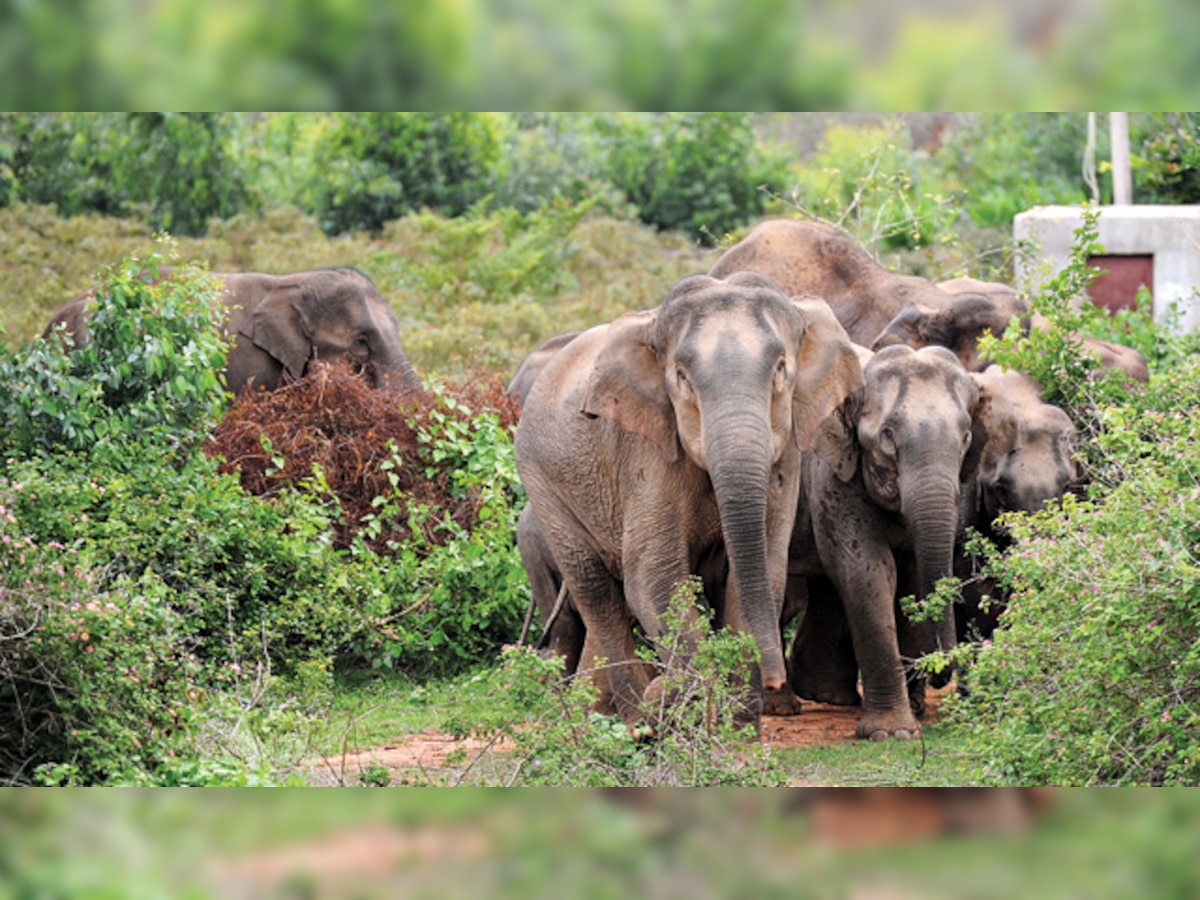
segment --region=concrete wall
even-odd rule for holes
[[[1124,255],[1153,254],[1154,319],[1163,320],[1173,302],[1178,304],[1181,313],[1180,326],[1187,331],[1200,326],[1200,206],[1126,205],[1099,207],[1098,238],[1107,253]],[[1017,215],[1014,220],[1014,237],[1019,241],[1029,241],[1040,248],[1028,269],[1018,259],[1016,276],[1018,286],[1035,288],[1044,277],[1042,264],[1049,263],[1051,273],[1058,273],[1067,264],[1075,230],[1081,225],[1080,208],[1073,206],[1044,206],[1031,209]]]

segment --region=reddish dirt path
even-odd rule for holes
[[[372,766],[384,766],[389,770],[394,784],[405,775],[441,774],[448,768],[462,769],[473,759],[487,752],[504,752],[508,747],[473,738],[458,740],[447,734],[427,732],[400,736],[393,741],[365,750],[329,758],[313,765],[310,776],[314,782],[322,784],[358,784],[358,774]],[[806,701],[799,716],[763,716],[762,739],[777,749],[823,746],[856,741],[855,729],[859,716],[858,708],[833,706]],[[927,691],[928,710],[923,720],[926,725],[937,720],[942,699],[951,688]]]

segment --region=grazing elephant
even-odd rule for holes
[[[523,405],[534,382],[551,357],[582,332],[572,331],[547,338],[534,348],[522,362],[506,387],[506,393]]]
[[[770,277],[789,295],[813,294],[825,299],[854,343],[869,347],[900,311],[913,304],[936,309],[948,305],[954,298],[925,278],[893,273],[879,264],[862,246],[833,228],[820,223],[791,220],[770,220],[759,225],[742,240],[726,251],[709,270],[710,276],[722,278],[738,270],[756,271]],[[959,298],[960,303],[969,300],[968,296]]]
[[[227,388],[235,393],[247,388],[273,390],[281,384],[285,372],[293,379],[300,379],[312,359],[327,361],[346,360],[362,370],[375,386],[392,390],[420,390],[421,384],[403,349],[394,312],[368,276],[351,267],[335,267],[279,276],[257,273],[216,274],[226,285],[219,299],[230,312],[223,329],[231,341],[225,374]],[[51,319],[43,337],[62,327],[73,341],[87,340],[87,319],[94,292],[88,292],[72,300]],[[161,268],[159,278],[171,278],[171,268]]]
[[[994,526],[995,518],[1006,511],[1038,511],[1048,502],[1059,499],[1081,480],[1079,470],[1073,456],[1076,436],[1073,423],[1062,409],[1042,400],[1040,385],[1031,376],[994,366],[974,377],[982,395],[987,398],[986,427],[989,438],[980,456],[976,476],[964,489],[960,508],[960,527],[973,529],[1002,547],[1008,545],[1007,535]],[[990,637],[996,626],[1002,606],[998,585],[977,572],[977,560],[966,553],[961,544],[956,551],[955,573],[962,581],[962,602],[955,605],[958,641]]]
[[[529,392],[515,436],[516,461],[538,524],[598,653],[610,661],[609,675],[616,709],[625,722],[638,720],[641,700],[661,688],[635,663],[634,622],[652,643],[664,634],[662,619],[674,589],[718,543],[724,543],[729,565],[725,605],[728,624],[753,636],[761,653],[760,678],[767,688],[779,688],[787,681],[778,623],[786,581],[787,543],[796,511],[801,452],[825,416],[861,384],[861,369],[845,334],[820,302],[794,304],[767,277],[741,272],[724,281],[696,275],[677,282],[659,308],[627,315],[581,334],[551,358]]]
[[[938,306],[915,303],[904,308],[883,329],[871,345],[876,350],[895,344],[902,344],[917,348],[932,345],[944,346],[956,353],[969,371],[982,371],[991,364],[979,358],[977,340],[987,331],[1000,336],[1015,316],[1024,331],[1045,328],[1048,321],[1038,313],[1029,313],[1028,306],[1009,285],[967,278],[958,278],[939,283],[939,287],[951,295],[952,302]],[[1096,356],[1103,369],[1121,369],[1133,379],[1145,383],[1149,376],[1147,361],[1139,351],[1110,341],[1080,336],[1079,340],[1084,349]]]
[[[863,706],[856,733],[862,738],[908,737],[920,730],[916,718],[924,709],[924,678],[910,671],[906,679],[904,660],[955,645],[954,617],[948,608],[939,622],[913,625],[895,608],[898,596],[927,597],[939,579],[952,573],[962,487],[972,480],[987,438],[978,387],[956,358],[944,348],[893,347],[876,353],[863,370],[865,385],[821,424],[811,452],[804,457],[801,497],[789,552],[789,590],[808,590],[807,607],[791,650],[791,685],[799,696],[835,704]],[[864,690],[860,701],[857,689],[859,669]]]

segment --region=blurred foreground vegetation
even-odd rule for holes
[[[511,792],[464,790],[435,792],[219,794],[215,793],[111,792],[10,793],[3,798],[1,870],[12,896],[162,897],[437,896],[560,897],[566,883],[581,897],[676,894],[705,898],[748,895],[769,897],[930,896],[1085,898],[1190,898],[1200,890],[1200,871],[1194,857],[1200,819],[1195,793],[1183,791],[1055,791],[1043,816],[1019,833],[955,836],[854,850],[818,841],[804,791],[682,791],[616,795],[585,791]]]

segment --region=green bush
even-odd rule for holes
[[[593,122],[604,151],[604,177],[625,195],[637,209],[640,220],[661,230],[678,230],[708,244],[714,244],[728,232],[762,214],[765,198],[763,188],[779,192],[785,181],[782,161],[764,153],[757,143],[752,115],[744,113],[664,113],[598,116]]]
[[[27,781],[41,765],[50,781],[207,780],[243,777],[243,769],[200,770],[181,759],[196,750],[198,726],[211,718],[204,702],[245,683],[250,707],[258,703],[275,676],[300,677],[309,668],[351,658],[391,606],[371,558],[354,559],[332,546],[337,513],[319,493],[288,492],[271,503],[249,495],[199,450],[225,400],[214,367],[224,362],[224,344],[211,309],[212,284],[201,272],[154,285],[142,280],[140,263],[131,259],[106,281],[90,320],[91,341],[68,353],[58,339],[0,355],[0,442],[5,450],[0,568],[4,630],[0,661],[8,677],[0,701],[0,725],[22,750],[5,761],[5,778]],[[24,711],[32,702],[39,712],[32,720]]]
[[[781,786],[787,779],[769,747],[758,743],[753,728],[735,715],[745,700],[750,663],[759,657],[752,637],[728,629],[714,633],[703,614],[694,627],[688,654],[681,633],[686,610],[695,606],[701,588],[696,579],[683,584],[674,592],[665,622],[670,632],[662,638],[664,661],[646,651],[645,656],[663,679],[663,700],[645,709],[645,721],[631,729],[618,719],[595,712],[596,688],[589,677],[575,677],[563,683],[560,659],[543,659],[529,647],[505,647],[500,667],[474,676],[496,700],[486,711],[474,710],[471,721],[448,720],[449,730],[495,740],[502,737],[512,743],[517,766],[508,779],[508,785],[615,787],[687,786]]]
[[[1091,276],[1085,259],[1095,248],[1095,216],[1092,212],[1078,231],[1071,264],[1032,299],[1034,308],[1048,316],[1053,326],[1023,339],[1009,333],[988,351],[1001,362],[1025,368],[1070,412],[1084,437],[1083,462],[1092,482],[1086,500],[1068,495],[1060,505],[1032,515],[1007,515],[1001,520],[1015,540],[1011,549],[990,559],[987,571],[1007,588],[1008,608],[992,641],[978,649],[968,675],[971,695],[956,711],[981,762],[980,776],[995,783],[1050,784],[1200,784],[1200,583],[1198,570],[1200,505],[1200,363],[1193,354],[1153,372],[1148,386],[1133,388],[1118,378],[1095,380],[1094,364],[1066,334],[1085,324],[1091,312],[1071,305]]]
[[[924,246],[949,240],[958,216],[959,192],[949,185],[941,168],[926,155],[904,148],[894,128],[854,128],[835,125],[827,131],[815,153],[794,168],[785,202],[811,216],[834,223],[850,231],[867,247],[891,250]]]
[[[1087,114],[999,113],[972,117],[965,126],[954,130],[939,155],[955,191],[961,192],[963,209],[972,220],[983,226],[1010,228],[1015,214],[1036,205],[1057,204],[1078,204],[1088,198],[1087,187],[1082,177],[1080,161],[1086,144]],[[1103,145],[1098,140],[1097,159],[1102,161],[1107,145],[1107,129],[1099,129],[1105,132]]]
[[[231,153],[238,120],[227,113],[0,113],[0,206],[19,201],[55,205],[62,216],[91,211],[115,215],[138,215],[155,230],[191,235],[205,234],[210,217],[226,218],[243,209],[248,201],[244,172]]]
[[[487,113],[392,113],[342,114],[326,132],[316,150],[315,167],[318,181],[314,191],[317,213],[326,232],[334,235],[359,229],[378,233],[387,222],[426,208],[451,216],[459,215],[485,197],[492,184],[501,148],[498,119]]]
[[[1200,202],[1200,119],[1195,113],[1172,113],[1170,125],[1162,130],[1155,130],[1145,139],[1142,149],[1142,163],[1137,177],[1138,186],[1149,190],[1151,202],[1178,204],[1194,204]]]
[[[220,332],[219,284],[199,270],[182,268],[177,279],[154,285],[147,280],[156,276],[162,258],[154,255],[144,262],[130,258],[106,279],[86,321],[90,340],[64,353],[61,334],[32,344],[25,355],[4,353],[0,358],[0,447],[21,455],[76,451],[134,440],[168,440],[176,446],[193,446],[223,408],[224,399],[217,372],[224,367],[226,344]]]

